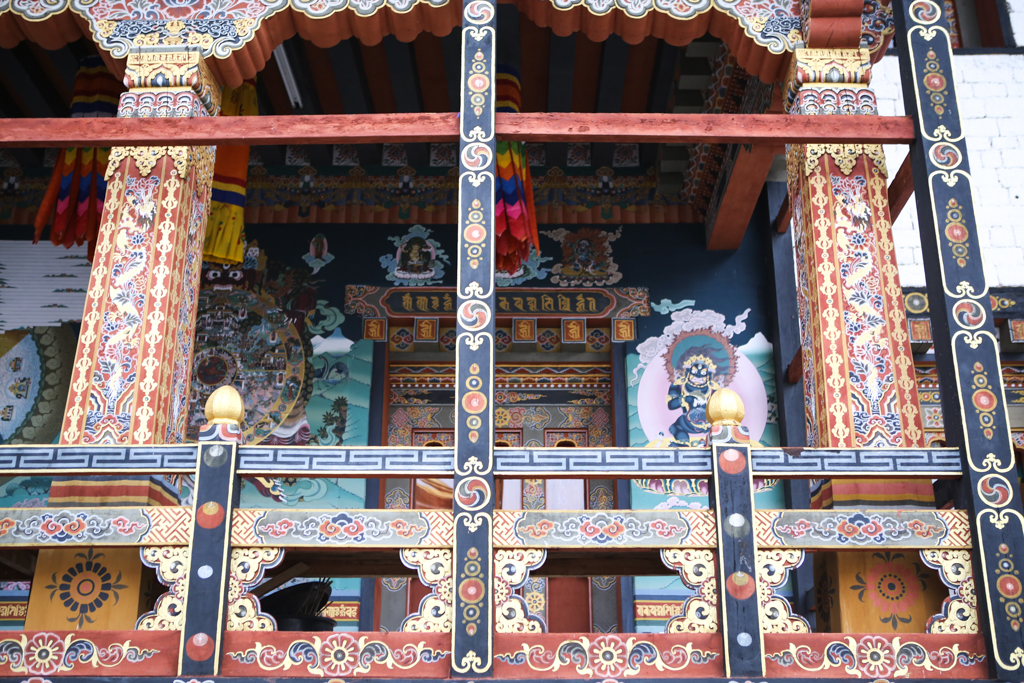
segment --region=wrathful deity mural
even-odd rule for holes
[[[743,423],[750,431],[752,440],[773,443],[777,438],[774,411],[774,378],[770,343],[759,331],[744,346],[736,347],[731,340],[745,331],[749,309],[727,324],[725,316],[713,310],[700,310],[690,307],[670,313],[671,322],[660,336],[648,338],[637,346],[637,353],[629,356],[629,383],[635,398],[636,411],[631,426],[631,446],[684,447],[705,445],[710,425],[706,415],[706,405],[712,394],[720,388],[730,388],[743,398],[746,414]],[[772,423],[769,430],[769,413]]]
[[[612,243],[622,235],[622,226],[612,232],[594,228],[583,228],[573,231],[562,228],[540,233],[560,243],[561,247],[561,261],[551,268],[551,282],[564,286],[606,286],[619,282],[624,275],[618,271],[618,266],[612,257]]]
[[[653,316],[646,322],[656,333],[637,343],[635,351],[627,355],[629,447],[704,447],[710,426],[705,408],[713,392],[726,387],[740,395],[745,407],[744,425],[750,430],[751,439],[766,445],[779,444],[772,346],[761,330],[751,327],[751,319],[759,327],[763,318],[748,307],[729,317],[715,309],[698,305],[704,302],[715,304],[721,300],[711,295],[684,299],[660,298],[661,290],[652,286]],[[642,633],[662,633],[669,621],[682,612],[687,599],[696,593],[676,577],[644,576],[633,578],[635,631]],[[707,479],[634,479],[629,489],[632,509],[706,509],[709,504]],[[762,508],[786,507],[782,490],[777,481],[755,480],[755,504]],[[700,288],[679,286],[669,289],[670,295],[700,293]],[[788,584],[779,589],[780,594],[790,595]]]

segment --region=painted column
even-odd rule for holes
[[[494,133],[496,6],[488,0],[464,0],[463,9],[459,177],[457,314],[455,443],[456,449],[454,494],[455,536],[453,549],[455,594],[454,598],[452,675],[473,677],[492,673],[493,639],[493,588],[492,531],[494,500],[493,449],[494,323],[494,215],[496,138]]]
[[[923,446],[923,429],[891,230],[884,157],[880,144],[790,144],[787,151],[789,188],[796,248],[808,445],[836,447]],[[871,70],[868,50],[860,49],[797,49],[790,72],[787,108],[790,114],[813,115],[842,114],[878,114],[873,91],[868,86]]]
[[[60,442],[64,444],[156,444],[181,442],[185,436],[196,304],[215,153],[215,147],[157,145],[141,147],[113,147],[106,175],[108,185]],[[131,89],[120,97],[119,117],[198,117],[218,114],[221,90],[198,52],[180,48],[134,48],[128,57],[124,83]]]
[[[942,6],[931,0],[903,0],[895,4],[900,64],[906,110],[916,122],[916,139],[910,151],[930,307],[936,361],[941,385],[947,443],[961,446],[964,473],[958,498],[965,501],[970,515],[980,628],[986,639],[992,676],[1001,680],[1024,681],[1024,601],[1019,566],[1024,556],[1024,517],[1002,382],[998,344],[978,240],[978,228],[974,213],[973,184],[953,72],[951,46]]]
[[[807,445],[822,447],[921,447],[925,441],[891,229],[885,160],[880,144],[836,143],[787,146],[788,174],[797,274],[798,316],[800,320]],[[869,88],[871,66],[868,49],[861,48],[796,49],[790,73],[786,107],[794,115],[877,115],[874,92]],[[922,630],[927,599],[938,598],[946,589],[936,577],[908,607],[900,603],[900,613],[881,613],[860,599],[856,577],[878,569],[887,562],[871,552],[844,553],[842,563],[835,554],[814,554],[813,570],[820,585],[831,580],[835,593],[820,593],[816,615],[817,627],[826,632],[874,632],[882,616],[891,619],[894,632]],[[823,481],[811,499],[811,507],[910,507],[935,505],[930,481],[846,479]],[[891,559],[896,570],[914,570],[906,555]]]

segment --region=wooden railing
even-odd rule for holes
[[[490,625],[496,678],[609,678],[722,677],[753,668],[758,676],[848,678],[982,678],[989,675],[970,562],[971,536],[965,510],[753,510],[751,478],[885,477],[954,478],[962,475],[958,449],[858,449],[762,448],[743,441],[741,428],[732,428],[739,437],[717,441],[709,448],[661,449],[495,449],[495,473],[500,478],[709,478],[713,507],[708,510],[494,510],[491,538],[492,556],[467,565],[493,574],[495,621]],[[447,678],[450,674],[455,593],[474,591],[473,577],[453,577],[454,512],[446,510],[377,510],[239,509],[236,503],[240,477],[452,477],[453,449],[263,447],[238,445],[231,424],[206,429],[201,444],[126,448],[73,446],[0,447],[0,476],[122,474],[197,474],[194,506],[6,509],[0,512],[0,548],[135,545],[168,589],[132,631],[6,632],[0,637],[0,676],[163,676]],[[814,633],[777,590],[805,557],[805,550],[844,551],[879,547],[919,551],[924,563],[938,570],[951,591],[942,613],[930,620],[927,633],[898,635]],[[250,590],[289,553],[332,550],[391,551],[433,591],[395,633],[279,633]],[[621,553],[623,575],[638,552],[654,553],[695,592],[662,634],[551,634],[516,592],[553,552],[581,550]],[[346,572],[359,574],[358,552]],[[40,647],[58,656],[40,659]]]

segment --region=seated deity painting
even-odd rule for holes
[[[747,412],[742,423],[749,429],[752,441],[758,441],[764,433],[769,413],[768,391],[759,368],[744,351],[760,351],[756,342],[764,338],[760,335],[739,349],[730,339],[745,330],[746,312],[737,317],[734,324],[728,326],[723,315],[712,310],[686,309],[672,313],[672,322],[659,337],[652,337],[638,345],[639,361],[634,366],[630,380],[636,391],[636,413],[646,441],[648,447],[704,447],[711,425],[707,413],[707,404],[713,393],[723,387],[739,393]],[[756,362],[763,363],[760,353],[754,353]]]

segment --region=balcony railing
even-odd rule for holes
[[[453,620],[468,618],[455,612],[454,593],[462,590],[470,605],[490,598],[495,617],[490,630],[494,678],[629,678],[724,677],[751,656],[766,677],[865,678],[984,678],[989,674],[970,561],[971,535],[965,510],[753,510],[752,479],[849,477],[956,478],[962,475],[958,449],[852,449],[762,448],[744,441],[741,431],[704,449],[495,449],[495,475],[500,478],[709,478],[711,510],[493,510],[490,557],[471,558],[464,573],[492,572],[493,596],[472,595],[485,583],[453,574],[454,514],[448,510],[384,510],[242,509],[237,506],[240,477],[453,477],[454,449],[369,447],[349,448],[239,446],[231,424],[208,427],[200,444],[144,447],[68,446],[0,447],[0,475],[196,474],[194,506],[6,509],[0,512],[0,548],[139,546],[142,560],[168,588],[132,631],[6,632],[0,638],[0,676],[180,676],[442,678],[452,675]],[[937,570],[951,593],[923,634],[815,634],[778,591],[808,550],[843,551],[881,548],[919,551],[923,563]],[[695,592],[662,634],[552,634],[516,592],[545,561],[549,551],[620,553],[623,573],[628,574],[631,556],[654,553]],[[353,551],[342,574],[360,575],[360,556],[392,552],[432,590],[397,633],[279,632],[251,590],[290,552],[328,552]]]

